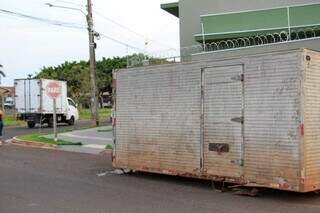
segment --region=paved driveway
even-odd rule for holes
[[[83,146],[61,146],[61,149],[65,151],[79,152],[83,153],[98,154],[105,149],[106,145],[108,145],[108,144],[112,145],[112,127],[110,126],[102,126],[102,127],[86,129],[81,130],[77,130],[69,132],[61,133],[58,136],[58,138],[64,140],[74,142],[82,142]],[[48,135],[45,137],[52,138],[53,138],[53,135]]]

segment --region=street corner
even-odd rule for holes
[[[79,130],[71,131],[58,134],[58,139],[71,142],[76,143],[76,142],[81,143],[81,146],[73,146],[63,145],[59,146],[60,149],[65,151],[85,153],[93,154],[108,153],[111,148],[111,151],[113,146],[112,131],[112,126],[101,126],[103,127],[98,127]],[[45,138],[51,139],[55,136],[52,135],[46,135]]]

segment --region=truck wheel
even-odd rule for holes
[[[48,127],[51,128],[53,127],[53,117],[51,116],[48,120]]]
[[[29,128],[34,128],[35,126],[35,122],[33,121],[28,121],[27,124]]]
[[[74,117],[72,116],[68,121],[68,125],[73,126],[75,121]]]

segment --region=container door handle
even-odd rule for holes
[[[235,117],[230,120],[233,122],[242,123],[243,125],[244,121],[244,117],[242,116],[240,117]]]

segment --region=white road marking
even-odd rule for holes
[[[116,169],[112,171],[101,172],[103,173],[99,173],[95,174],[99,177],[100,177],[104,176],[108,174],[112,174],[121,175],[125,173],[125,172],[119,169]]]
[[[110,172],[102,172],[104,173],[101,173],[95,174],[99,177],[101,177],[106,175]]]
[[[64,133],[60,135],[70,137],[82,139],[94,140],[107,141],[112,142],[112,139],[110,138],[105,138],[90,136],[81,136],[68,133]]]
[[[105,147],[106,145],[92,144],[85,144],[87,145],[82,145],[82,147],[88,148],[101,149],[105,149]]]

